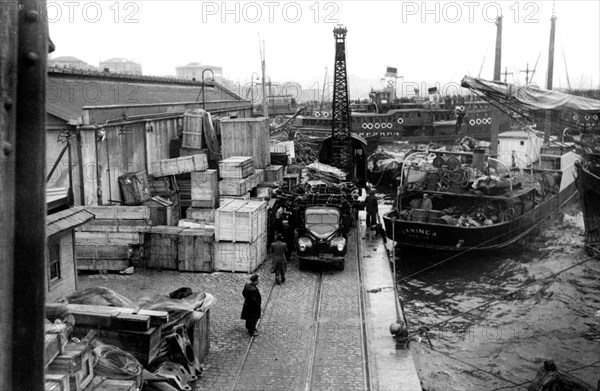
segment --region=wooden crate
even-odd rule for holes
[[[178,268],[180,271],[201,272],[213,272],[214,244],[214,230],[210,229],[187,229],[179,233],[178,246]]]
[[[222,160],[218,163],[219,169],[219,175],[221,178],[234,179],[239,179],[246,178],[255,173],[254,161],[254,157],[242,156],[233,156]]]
[[[150,193],[146,170],[135,172],[127,173],[119,177],[118,180],[121,192],[123,205],[139,205],[150,198]]]
[[[159,177],[149,176],[148,180],[151,196],[170,196],[174,193],[178,192],[178,187],[177,182],[174,175],[166,176]]]
[[[44,377],[45,383],[44,391],[70,391],[69,378],[67,374],[54,374],[46,373]]]
[[[46,368],[46,373],[51,374],[67,374],[69,381],[70,390],[75,391],[82,391],[92,380],[94,376],[93,367],[93,355],[91,349],[87,348],[83,350],[67,350],[61,355],[57,356],[53,362]]]
[[[215,216],[216,208],[201,208],[191,207],[186,210],[186,218],[194,221],[206,223],[211,223],[211,224],[215,222]]]
[[[93,245],[110,245],[117,246],[140,245],[144,243],[144,235],[137,232],[76,232],[75,235],[77,245]]]
[[[148,207],[142,206],[89,206],[84,208],[85,210],[95,215],[95,219],[116,219],[125,220],[129,219],[140,220],[150,219],[150,213]]]
[[[191,174],[191,199],[193,207],[210,208],[215,208],[217,205],[219,196],[218,175],[217,170],[207,170],[203,172],[195,172]]]
[[[266,215],[267,203],[263,201],[253,201],[235,200],[218,209],[215,217],[216,223],[215,239],[219,241],[223,241],[246,242],[250,243],[256,241],[259,236],[266,231]]]
[[[242,179],[230,179],[222,180],[218,182],[219,186],[219,194],[225,196],[242,196],[251,189],[250,184],[248,178]]]
[[[194,322],[193,327],[188,328],[188,335],[192,344],[195,356],[200,363],[208,355],[210,347],[210,308],[198,319]]]
[[[299,183],[300,181],[300,175],[296,173],[297,174],[287,174],[283,177],[283,181],[285,185],[285,188],[291,191],[293,191]]]
[[[160,350],[161,336],[161,327],[152,327],[145,331],[141,332],[100,328],[92,326],[79,325],[75,324],[73,332],[73,336],[81,339],[91,330],[96,330],[97,336],[103,343],[113,345],[131,354],[145,367],[156,358]]]
[[[264,169],[266,170],[265,171],[264,180],[266,182],[283,182],[283,176],[284,166],[278,165],[272,165]]]
[[[153,225],[163,225],[174,226],[178,223],[180,216],[179,194],[175,193],[171,198],[172,200],[162,197],[156,195],[142,204],[149,207],[151,220]]]
[[[178,244],[178,234],[185,229],[181,227],[165,226],[156,226],[151,228],[150,233],[146,235],[150,236],[145,242],[145,255],[148,257],[147,268],[157,268],[173,270],[177,270],[178,266],[177,256]]]
[[[215,245],[214,269],[218,271],[224,271],[252,273],[262,264],[266,258],[267,248],[266,233],[262,233],[255,241],[250,243],[217,241]]]
[[[182,147],[191,148],[195,148],[200,149],[204,147],[203,138],[203,125],[204,117],[207,113],[203,113],[188,111],[183,115],[182,143]]]
[[[221,119],[221,125],[222,155],[224,159],[234,156],[250,156],[254,157],[254,164],[256,168],[266,168],[270,163],[270,142],[269,119],[264,117],[260,118]]]
[[[137,384],[135,380],[124,380],[110,379],[105,377],[97,376],[92,379],[90,384],[83,391],[134,391],[138,390]]]
[[[268,200],[272,197],[272,188],[270,187],[259,187],[261,186],[257,187],[257,197],[260,198],[264,198]]]
[[[198,154],[190,156],[169,159],[165,159],[151,164],[152,170],[152,174],[156,176],[160,176],[175,175],[200,171],[204,171],[208,169],[208,160],[206,154]]]
[[[182,157],[191,156],[199,154],[207,154],[207,149],[203,148],[202,149],[185,147],[181,147],[179,155]]]

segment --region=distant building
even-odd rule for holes
[[[98,68],[89,64],[84,61],[72,56],[62,56],[47,60],[48,66],[54,67],[74,69],[87,70],[95,70]]]
[[[111,72],[116,73],[120,73],[138,75],[142,75],[142,68],[141,64],[132,61],[124,58],[111,58],[111,59],[100,62],[100,69],[107,69]]]
[[[222,67],[210,65],[202,65],[198,62],[193,62],[186,65],[176,67],[176,72],[177,78],[191,80],[201,81],[203,72],[208,69],[214,74],[214,80],[219,83],[222,83],[223,79],[222,74]],[[205,79],[211,79],[213,76],[210,72],[206,71],[204,74]]]

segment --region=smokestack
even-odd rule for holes
[[[502,33],[502,16],[498,16],[496,21],[497,31],[496,41],[495,56],[494,70],[493,79],[495,81],[501,81],[501,55]]]

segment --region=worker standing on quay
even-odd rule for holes
[[[374,190],[371,189],[365,200],[366,213],[367,213],[366,217],[366,221],[367,231],[373,227],[377,224],[378,204],[378,200],[375,194]]]
[[[287,259],[286,254],[288,250],[287,244],[282,241],[282,235],[277,233],[277,240],[271,244],[270,252],[273,256],[271,268],[271,272],[276,274],[276,282],[278,285],[285,282],[285,274],[287,270]]]
[[[259,334],[256,330],[256,326],[261,315],[261,295],[258,289],[259,276],[255,274],[250,277],[250,282],[245,284],[242,294],[245,300],[244,301],[243,307],[241,315],[241,319],[246,320],[246,327],[250,336],[258,336]]]

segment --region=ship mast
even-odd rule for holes
[[[336,49],[335,57],[334,80],[332,110],[332,133],[331,156],[331,164],[336,167],[348,172],[350,177],[353,177],[352,162],[350,128],[350,115],[347,76],[345,46],[345,40],[347,29],[343,26],[339,25],[334,28],[334,33]]]
[[[502,31],[502,16],[499,16],[496,21],[497,31],[495,53],[494,71],[493,80],[496,81],[501,82],[501,53]],[[503,117],[498,108],[494,107],[491,112],[492,120],[490,140],[490,154],[496,154],[498,150],[498,137],[500,126],[500,121]]]
[[[553,82],[554,49],[555,39],[556,16],[554,10],[554,4],[551,19],[551,25],[549,47],[548,69],[547,71],[546,90],[552,90]],[[550,110],[545,113],[545,119],[544,138],[543,142],[548,143],[550,138],[551,116]]]
[[[264,45],[264,40],[261,42],[259,37],[259,46],[261,59],[262,81],[262,107],[263,117],[268,117],[268,106],[266,86],[265,82],[266,80],[266,69],[265,54],[266,56]]]

